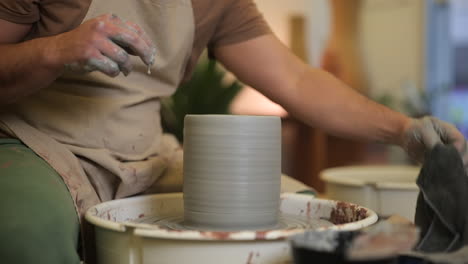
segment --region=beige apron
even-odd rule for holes
[[[65,74],[49,87],[14,105],[8,113],[3,113],[0,117],[4,131],[15,135],[44,159],[63,177],[75,202],[78,212],[83,214],[87,208],[100,202],[142,193],[150,189],[154,191],[173,191],[181,185],[181,152],[178,144],[174,137],[163,134],[160,123],[160,97],[170,96],[180,83],[193,46],[194,30],[194,21],[191,0],[93,0],[85,20],[107,13],[114,13],[123,19],[130,20],[140,25],[154,42],[157,48],[156,57],[151,76],[147,74],[146,67],[139,58],[132,58],[135,70],[128,77],[120,76],[111,78],[97,72],[85,75]]]

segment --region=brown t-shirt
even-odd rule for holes
[[[194,13],[195,35],[192,53],[185,72],[184,81],[189,78],[202,52],[206,47],[210,50],[220,46],[242,42],[271,32],[267,24],[258,10],[253,0],[192,0],[192,4]],[[68,31],[78,26],[86,16],[91,0],[0,0],[0,18],[14,23],[25,24],[33,24],[33,28],[26,38],[29,39],[54,35]]]

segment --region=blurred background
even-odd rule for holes
[[[415,117],[431,114],[454,124],[468,137],[468,0],[291,0],[285,1],[255,0],[275,34],[301,58],[310,64],[327,70],[366,96],[396,110]],[[214,62],[202,60],[191,82],[182,85],[173,97],[163,101],[163,120],[166,130],[177,134],[182,141],[182,117],[188,113],[199,114],[222,113],[281,116],[283,121],[283,172],[323,192],[324,185],[318,176],[323,169],[338,166],[380,164],[411,164],[405,153],[396,147],[340,139],[329,135],[319,129],[309,127],[290,116],[285,110],[252,89],[239,83]]]

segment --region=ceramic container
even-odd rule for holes
[[[183,186],[185,210],[184,215],[185,224],[199,229],[210,230],[267,229],[274,227],[278,222],[281,170],[281,122],[279,117],[265,116],[208,115],[186,115],[184,129],[184,182]]]
[[[421,168],[414,166],[385,165],[381,166],[357,166],[339,167],[327,169],[321,172],[320,177],[326,184],[326,196],[327,198],[351,202],[368,207],[380,214],[387,215],[398,214],[410,220],[414,220],[416,206],[416,202],[419,190],[415,182]]]

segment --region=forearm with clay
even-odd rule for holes
[[[129,57],[131,55],[139,56],[146,65],[152,65],[155,53],[154,45],[142,29],[132,22],[124,21],[114,15],[108,14],[88,21],[71,31],[51,37],[41,38],[15,44],[6,44],[0,45],[0,53],[4,55],[0,63],[0,105],[12,103],[24,96],[29,95],[53,82],[65,70],[84,72],[99,71],[110,76],[116,76],[121,72],[127,76],[133,69]],[[4,43],[0,38],[0,43]]]
[[[330,74],[322,70],[304,66],[304,70],[302,74],[298,75],[298,79],[292,90],[291,99],[286,101],[284,105],[291,114],[305,121],[311,126],[320,127],[330,133],[339,136],[361,140],[369,140],[386,143],[395,144],[401,144],[403,131],[410,125],[411,119],[402,114],[389,109],[372,101],[350,88],[345,84]]]
[[[372,101],[358,93],[325,71],[308,67],[297,81],[294,89],[293,98],[285,105],[289,112],[303,120],[308,121],[310,125],[320,127],[332,134],[362,140],[368,140],[401,146],[415,160],[422,162],[424,158],[424,153],[439,143],[453,145],[460,153],[466,167],[468,168],[468,150],[465,138],[455,126],[432,117],[426,117],[418,119],[410,118]]]

